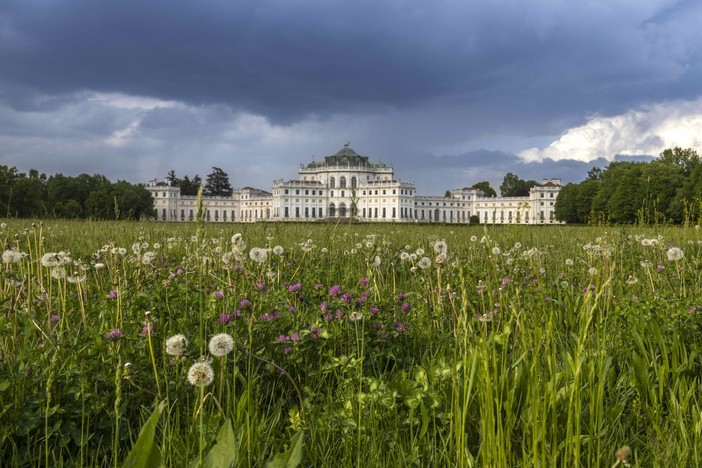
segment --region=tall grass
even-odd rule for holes
[[[229,460],[238,466],[263,466],[290,457],[302,441],[301,463],[310,466],[602,466],[626,463],[644,466],[696,466],[702,464],[701,339],[702,283],[700,261],[702,235],[697,228],[477,226],[342,225],[276,224],[233,225],[108,222],[31,222],[8,220],[0,232],[4,252],[0,287],[0,458],[7,466],[121,466],[153,409],[159,408],[154,440],[165,466],[180,466],[191,461],[206,465],[223,437],[236,449]],[[211,355],[209,340],[222,332],[234,338],[233,351],[221,357]],[[212,382],[191,384],[187,373],[196,362],[211,366]],[[180,333],[189,341],[183,354],[166,353],[166,339]]]

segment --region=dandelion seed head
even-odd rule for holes
[[[216,357],[223,357],[233,351],[234,347],[234,341],[232,337],[228,334],[224,333],[219,334],[215,335],[209,340],[208,348],[211,354]]]
[[[11,263],[15,263],[19,262],[22,258],[22,254],[18,251],[13,249],[11,250],[5,250],[2,255],[2,262],[6,264]]]
[[[265,262],[267,260],[268,254],[266,250],[266,249],[255,247],[250,250],[249,255],[251,259],[260,264]]]
[[[188,340],[185,336],[181,334],[177,334],[167,339],[165,344],[166,348],[166,354],[174,356],[180,356],[184,354],[188,344]]]
[[[666,255],[669,261],[677,261],[681,260],[684,256],[684,254],[683,250],[678,247],[671,247],[671,248],[667,250]]]
[[[206,361],[201,361],[192,365],[188,371],[187,378],[190,384],[194,386],[207,386],[213,383],[214,379],[214,372],[210,364]]]

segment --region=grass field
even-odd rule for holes
[[[228,225],[4,220],[0,228],[3,250],[0,292],[0,466],[122,466],[128,456],[140,466],[267,466],[369,467],[382,466],[702,466],[702,231],[697,227],[585,227],[286,224]]]

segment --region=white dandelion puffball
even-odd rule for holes
[[[436,254],[441,255],[446,255],[447,251],[447,246],[446,242],[442,241],[437,241],[434,245],[434,250]]]
[[[492,254],[494,255],[498,255],[502,252],[501,251],[499,247],[493,247],[492,250]]]
[[[431,261],[428,257],[424,257],[419,261],[418,266],[422,269],[428,269],[431,265]]]
[[[263,263],[267,260],[268,254],[266,250],[266,249],[255,247],[250,250],[250,251],[249,255],[251,259],[258,263]]]
[[[684,254],[683,250],[678,247],[673,247],[669,249],[668,249],[666,253],[667,257],[669,261],[677,261],[681,260],[684,256]]]
[[[234,342],[233,338],[229,335],[225,333],[221,333],[213,336],[209,341],[208,348],[211,354],[216,357],[223,357],[233,351],[234,347]]]
[[[179,356],[183,355],[186,349],[188,342],[187,338],[183,334],[178,334],[171,337],[166,340],[166,353],[173,356]]]
[[[575,262],[571,259],[569,258],[565,260],[565,264],[568,266],[572,266],[574,263]]]
[[[19,262],[22,258],[22,254],[19,252],[15,250],[5,250],[2,255],[2,262],[5,263],[15,263]]]
[[[283,246],[277,245],[274,247],[273,248],[273,252],[274,254],[279,256],[283,254],[284,252]]]
[[[196,386],[207,386],[213,383],[214,379],[214,372],[211,366],[208,362],[197,362],[189,368],[187,378],[191,385]]]

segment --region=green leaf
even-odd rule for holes
[[[161,455],[157,445],[154,444],[154,437],[157,424],[165,405],[162,401],[155,409],[141,430],[138,439],[127,456],[123,463],[123,468],[159,468],[161,465]]]
[[[227,419],[218,433],[217,438],[217,442],[210,450],[203,461],[204,468],[216,468],[231,467],[237,463],[240,438],[235,435],[230,420]]]
[[[303,436],[303,431],[299,431],[294,435],[292,436],[288,450],[282,453],[275,455],[266,465],[267,468],[296,468],[301,462],[302,458]]]

